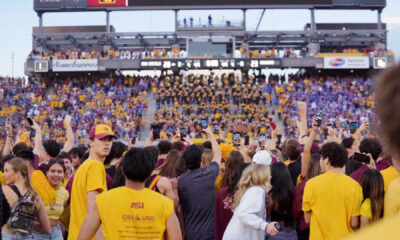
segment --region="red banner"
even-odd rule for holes
[[[126,0],[88,0],[88,7],[107,7],[112,6],[126,6]]]

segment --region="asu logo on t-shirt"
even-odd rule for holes
[[[131,207],[132,208],[139,209],[143,209],[144,207],[144,203],[142,202],[132,202]]]

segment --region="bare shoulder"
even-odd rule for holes
[[[161,188],[166,189],[171,187],[171,184],[168,178],[160,176],[160,178],[157,184],[157,187]]]

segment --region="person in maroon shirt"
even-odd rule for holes
[[[379,140],[375,138],[365,138],[367,139],[363,139],[360,143],[359,149],[361,153],[367,154],[371,154],[372,157],[375,162],[376,170],[381,171],[391,166],[390,165],[389,163],[382,154],[383,154],[383,149],[381,144]],[[364,172],[370,168],[365,164],[362,166],[350,175],[355,181],[359,182],[360,179]]]
[[[230,182],[229,186],[223,187],[217,194],[215,203],[214,207],[215,223],[214,234],[215,240],[222,240],[225,230],[229,223],[233,215],[233,211],[232,207],[234,195],[237,190],[237,185],[243,172],[246,167],[250,165],[250,163],[242,163],[238,165],[234,168],[234,173],[232,177],[232,181]]]

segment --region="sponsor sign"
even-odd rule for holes
[[[126,6],[126,0],[88,0],[87,5],[89,7],[105,7],[122,6]]]
[[[327,69],[367,69],[370,67],[369,58],[370,57],[324,57],[324,68]]]
[[[72,60],[53,60],[52,63],[52,71],[55,72],[70,72],[91,71],[98,71],[98,60],[96,59],[76,59]]]

